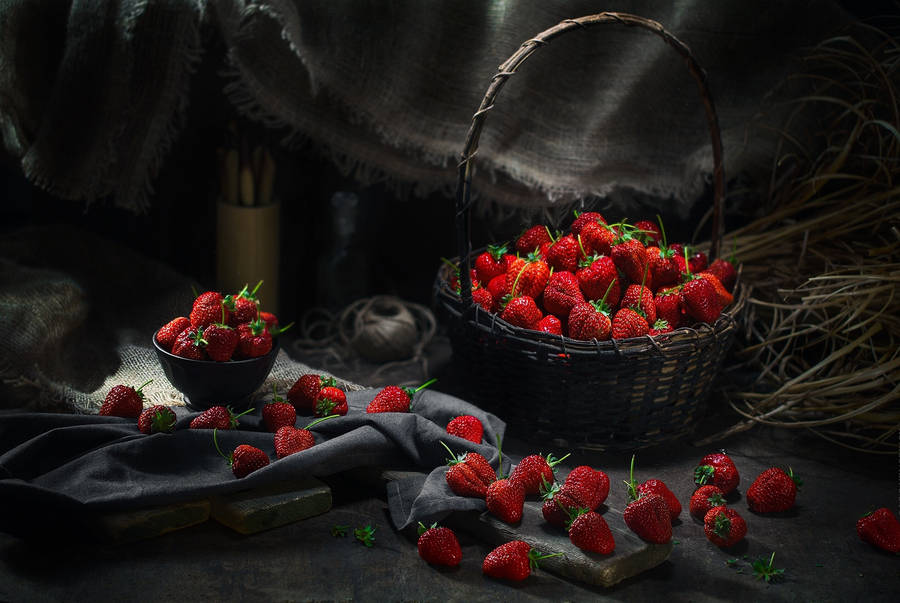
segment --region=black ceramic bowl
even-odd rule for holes
[[[155,332],[152,341],[162,368],[169,382],[184,395],[187,406],[196,410],[204,410],[217,405],[229,406],[236,411],[242,411],[249,408],[252,394],[260,388],[269,374],[278,352],[278,341],[274,340],[272,349],[268,354],[256,358],[223,362],[187,359],[170,353],[158,345]]]

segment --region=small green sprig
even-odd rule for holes
[[[774,560],[775,552],[773,552],[768,560],[762,558],[758,558],[752,562],[752,566],[755,576],[759,579],[765,580],[768,583],[783,576],[784,572],[784,569],[774,567]]]
[[[344,525],[333,525],[330,530],[332,537],[346,537],[348,530],[350,526]]]
[[[354,529],[354,537],[367,547],[372,547],[375,542],[375,535],[376,527],[368,523],[365,527]]]

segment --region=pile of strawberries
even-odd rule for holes
[[[256,295],[262,282],[261,280],[251,292],[246,285],[239,293],[223,295],[216,291],[208,291],[196,296],[188,317],[182,316],[174,318],[159,329],[155,337],[159,346],[177,356],[196,360],[208,360],[221,362],[259,357],[269,353],[273,345],[273,338],[292,326],[279,327],[278,319],[273,313],[260,310],[260,302]]]
[[[483,309],[500,315],[503,320],[518,327],[585,340],[623,339],[665,333],[682,326],[714,322],[733,299],[732,291],[736,281],[736,270],[732,261],[717,259],[710,264],[705,254],[678,243],[667,244],[662,225],[643,219],[632,225],[625,222],[608,223],[599,212],[578,213],[566,232],[552,233],[546,225],[531,226],[517,238],[512,251],[504,244],[490,245],[476,257],[471,273],[473,301]],[[456,274],[449,283],[453,291],[460,292],[459,268],[454,265]]]

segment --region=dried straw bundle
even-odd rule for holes
[[[896,454],[900,437],[900,177],[900,122],[897,90],[900,77],[900,46],[897,39],[870,28],[863,29],[868,45],[851,36],[830,39],[817,46],[807,59],[808,72],[795,77],[793,83],[807,86],[807,93],[796,96],[788,125],[781,133],[773,181],[769,214],[726,236],[723,249],[733,248],[743,264],[742,279],[755,287],[748,306],[746,338],[737,358],[759,375],[748,391],[729,392],[729,404],[745,419],[724,432],[706,439],[706,443],[759,424],[808,429],[835,443],[866,452]],[[813,156],[807,149],[824,149]]]

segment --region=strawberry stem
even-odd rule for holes
[[[304,429],[308,430],[312,427],[320,423],[324,420],[342,416],[338,414],[331,414],[317,419],[308,424]]]
[[[633,455],[631,461],[630,465],[629,480],[623,482],[627,485],[627,491],[630,501],[634,501],[638,499],[639,495],[637,491],[637,485],[634,479],[634,467],[635,455]]]
[[[461,458],[452,451],[443,441],[438,441],[447,451],[450,455],[451,458],[447,459],[447,465],[453,465],[461,462]]]
[[[227,456],[222,452],[217,442],[217,428],[214,428],[213,433],[214,444],[216,449],[220,455],[228,461],[229,467],[233,462],[233,455]]]
[[[145,382],[135,390],[137,394],[141,394],[142,389],[153,381],[153,379],[151,379]]]
[[[551,554],[545,554],[535,549],[531,549],[528,554],[529,564],[532,570],[537,569],[538,567],[538,561],[548,558],[561,556],[565,553],[559,552]]]
[[[663,248],[667,248],[667,240],[666,235],[661,217],[658,213],[657,215],[657,220],[660,228],[663,244]]]
[[[437,378],[432,378],[415,389],[414,388],[413,393],[415,393],[429,386],[437,381]]]
[[[503,474],[502,455],[502,451],[501,438],[498,433],[496,436],[498,451],[498,479],[504,479],[505,475]]]

